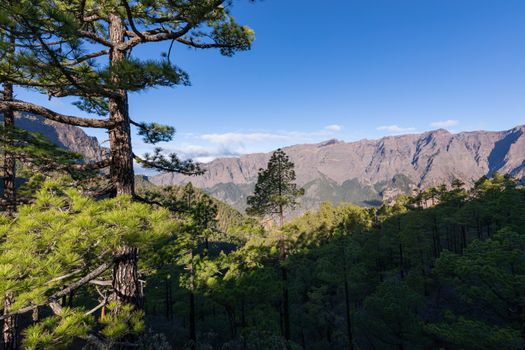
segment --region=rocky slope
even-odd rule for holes
[[[326,200],[334,202],[348,201],[363,205],[373,205],[393,197],[397,194],[449,182],[456,177],[469,185],[484,175],[489,175],[497,171],[525,180],[525,126],[519,126],[510,130],[498,132],[477,131],[453,134],[443,129],[417,134],[385,137],[378,140],[362,140],[355,142],[347,142],[332,140],[317,144],[307,144],[291,146],[284,149],[296,166],[297,182],[307,190],[302,200],[302,209],[315,208],[321,201]],[[191,177],[175,174],[162,174],[154,177],[150,180],[158,185],[181,184],[191,181],[198,187],[202,188],[222,200],[240,209],[245,208],[246,196],[250,194],[257,178],[258,170],[266,166],[270,153],[257,153],[234,158],[217,159],[205,165],[207,171],[203,176]]]
[[[104,149],[99,144],[97,138],[89,136],[80,128],[48,120],[39,116],[22,113],[15,116],[15,125],[28,131],[41,133],[54,143],[62,148],[71,150],[82,155],[85,161],[89,162],[101,160],[104,154]],[[3,119],[0,113],[0,121]]]

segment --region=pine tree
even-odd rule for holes
[[[248,206],[247,213],[258,216],[277,215],[281,226],[284,224],[285,209],[294,209],[297,205],[297,198],[303,194],[304,190],[297,187],[294,182],[296,178],[294,165],[286,154],[282,149],[278,149],[272,155],[269,161],[266,169],[260,169],[257,182],[255,186],[254,194],[247,198],[247,202]]]
[[[28,348],[60,348],[77,336],[89,342],[110,343],[120,342],[143,328],[142,312],[133,307],[134,301],[124,304],[115,302],[115,273],[121,263],[111,252],[117,251],[122,245],[136,247],[145,258],[142,264],[142,271],[146,273],[156,267],[148,265],[148,256],[152,256],[177,231],[178,225],[168,210],[132,201],[131,197],[124,196],[96,201],[83,195],[77,190],[66,187],[60,183],[46,181],[37,195],[33,205],[20,206],[16,221],[0,215],[1,254],[0,259],[0,291],[2,295],[13,293],[16,299],[10,310],[1,319],[31,311],[38,307],[49,306],[55,316],[44,319],[25,330],[24,346]],[[93,287],[88,287],[91,281],[102,288],[99,305],[89,311],[82,307],[72,307],[60,302],[62,298],[82,289],[90,288],[93,296]],[[104,307],[112,311],[101,324],[95,326],[92,314]],[[141,291],[132,295],[142,295]]]
[[[51,98],[76,97],[75,105],[83,111],[106,118],[86,118],[64,115],[31,103],[19,101],[0,101],[0,111],[21,111],[40,115],[48,119],[76,126],[107,129],[109,133],[110,157],[88,167],[93,170],[109,167],[109,183],[97,194],[135,195],[134,182],[133,159],[147,167],[193,175],[201,173],[201,169],[190,160],[182,161],[174,154],[165,156],[159,148],[141,158],[133,153],[131,141],[131,125],[135,126],[146,143],[154,144],[171,140],[175,132],[174,128],[154,123],[142,123],[131,120],[128,105],[128,93],[142,91],[151,87],[183,85],[189,84],[188,75],[170,61],[171,47],[176,44],[199,49],[218,48],[223,55],[233,55],[236,51],[249,50],[254,34],[249,28],[238,25],[229,13],[230,1],[222,0],[174,1],[121,1],[109,0],[92,2],[55,0],[45,1],[0,2],[0,30],[7,35],[16,37],[15,45],[18,49],[13,59],[14,71],[5,63],[0,63],[0,79],[4,82],[38,90]],[[137,250],[131,246],[122,245],[113,252],[116,260],[113,283],[115,299],[122,303],[132,302],[137,308],[142,305],[142,291],[137,279]],[[141,60],[133,55],[133,50],[148,43],[170,41],[170,50],[159,60]],[[7,53],[3,45],[0,56]]]
[[[272,155],[268,163],[267,169],[259,169],[258,178],[253,195],[247,198],[248,207],[247,213],[260,216],[271,215],[269,216],[278,215],[280,224],[281,232],[284,221],[284,213],[285,209],[293,209],[297,204],[297,198],[304,193],[304,189],[299,189],[294,182],[296,177],[294,169],[294,165],[283,150],[277,149]],[[288,284],[288,272],[285,262],[287,254],[284,236],[282,232],[279,241],[279,258],[281,267],[282,291],[282,312],[283,330],[284,336],[287,342],[287,348],[292,348],[290,343],[291,337]]]
[[[200,169],[190,161],[182,161],[174,154],[166,156],[157,148],[154,153],[141,158],[133,153],[131,142],[131,125],[135,126],[145,142],[153,144],[171,140],[175,130],[171,127],[153,123],[136,122],[130,119],[128,105],[128,93],[142,91],[151,87],[183,85],[189,84],[188,75],[170,61],[171,47],[176,44],[197,49],[217,48],[224,55],[230,56],[236,52],[249,49],[253,38],[253,32],[249,28],[238,25],[229,13],[231,1],[225,0],[171,1],[123,0],[108,0],[92,2],[80,0],[70,1],[30,1],[12,2],[7,0],[0,2],[0,29],[9,36],[15,35],[17,51],[12,63],[18,68],[13,72],[6,63],[0,64],[0,80],[6,83],[37,89],[51,98],[72,97],[79,98],[75,103],[81,110],[107,118],[84,118],[64,115],[31,103],[18,101],[0,101],[0,110],[21,111],[37,114],[49,119],[75,126],[107,129],[109,133],[110,158],[91,166],[101,168],[109,166],[111,191],[117,194],[134,195],[133,159],[148,167],[188,174],[200,173]],[[133,50],[150,42],[170,42],[170,49],[158,60],[141,60],[133,55]],[[2,47],[1,57],[7,52],[8,48]]]

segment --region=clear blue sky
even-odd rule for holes
[[[254,4],[244,0],[235,2],[233,13],[240,23],[248,25],[255,30],[256,40],[251,51],[240,53],[232,58],[222,57],[217,52],[197,51],[177,46],[171,59],[190,74],[192,86],[172,89],[153,89],[130,97],[130,108],[133,119],[162,122],[175,126],[178,132],[175,140],[163,147],[203,160],[218,156],[271,150],[284,145],[320,141],[331,138],[354,140],[408,132],[420,132],[443,126],[454,132],[474,129],[503,130],[525,123],[525,0],[515,0],[265,0]],[[45,104],[56,110],[67,113],[77,113],[67,101],[39,99],[32,93],[19,92],[18,96]],[[167,51],[168,44],[155,44],[136,52],[139,56],[158,57],[161,51]],[[86,130],[103,141],[106,137],[98,131]],[[136,147],[141,151],[146,149],[135,137]]]

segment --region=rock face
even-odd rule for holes
[[[306,191],[301,204],[303,210],[317,207],[321,201],[328,200],[334,202],[348,201],[363,205],[374,205],[400,193],[409,193],[416,188],[425,188],[449,182],[455,178],[459,179],[467,184],[471,184],[482,176],[498,172],[514,176],[525,181],[525,126],[519,126],[507,131],[495,132],[479,131],[454,134],[442,129],[419,134],[385,137],[378,140],[363,140],[355,142],[347,142],[331,140],[317,144],[304,144],[283,148],[295,164],[298,184],[304,187]],[[221,158],[205,164],[206,173],[198,177],[189,177],[177,174],[162,174],[151,178],[152,182],[158,185],[181,184],[191,181],[196,186],[204,189],[213,195],[241,210],[245,208],[246,196],[250,194],[257,178],[258,169],[266,167],[271,153],[247,154],[237,158]]]
[[[28,131],[41,133],[52,142],[58,146],[72,151],[81,154],[86,162],[91,162],[101,160],[104,155],[105,151],[99,144],[97,138],[89,136],[80,128],[48,120],[39,116],[22,113],[15,115],[15,125],[20,128],[24,129]],[[3,118],[0,114],[0,120]]]

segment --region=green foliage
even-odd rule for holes
[[[523,292],[525,288],[525,190],[506,177],[481,180],[472,190],[461,189],[458,184],[448,190],[443,187],[428,191],[435,199],[435,205],[422,206],[420,199],[401,197],[394,203],[377,208],[363,208],[348,204],[333,206],[325,202],[316,212],[309,212],[283,225],[281,232],[261,232],[260,227],[230,211],[191,184],[183,187],[149,188],[141,194],[148,200],[162,204],[166,209],[133,202],[127,197],[95,201],[84,197],[77,191],[56,183],[45,182],[33,206],[23,206],[16,220],[1,217],[0,294],[11,290],[16,296],[14,311],[28,305],[43,303],[50,295],[112,257],[107,253],[123,242],[140,247],[140,278],[147,278],[145,316],[127,304],[116,314],[111,303],[103,322],[84,314],[94,306],[92,286],[84,286],[71,307],[64,306],[61,316],[46,317],[25,332],[26,344],[35,348],[60,348],[75,338],[86,338],[96,331],[101,341],[114,347],[131,339],[148,349],[157,337],[150,333],[141,334],[142,329],[152,328],[154,333],[163,333],[174,348],[189,347],[186,325],[190,309],[188,294],[194,295],[198,346],[212,348],[280,349],[285,344],[280,325],[282,283],[277,242],[284,236],[290,248],[284,265],[287,270],[293,347],[317,349],[346,349],[351,344],[358,349],[519,349],[523,347]],[[82,271],[62,279],[55,279],[78,270]],[[109,279],[106,272],[100,279]]]
[[[492,326],[478,320],[467,319],[463,317],[456,318],[450,312],[443,322],[425,326],[426,331],[437,338],[442,339],[455,348],[468,349],[518,349],[522,348],[524,341],[521,337],[519,331],[510,327]]]
[[[182,160],[174,153],[164,155],[161,148],[155,148],[154,154],[146,153],[143,158],[137,160],[144,168],[151,169],[155,169],[164,171],[169,172],[175,172],[184,174],[189,175],[201,175],[205,172],[200,168],[199,164],[194,163],[192,160]]]
[[[64,349],[77,337],[82,337],[86,336],[93,326],[94,322],[92,316],[85,315],[83,310],[76,310],[64,308],[60,317],[58,316],[51,316],[46,318],[40,322],[30,325],[24,332],[24,340],[23,344],[25,349],[33,350],[40,349]]]
[[[55,145],[41,134],[35,132],[31,132],[18,128],[6,128],[0,125],[0,139],[13,140],[8,144],[4,144],[2,148],[8,151],[13,152],[17,160],[22,164],[30,169],[34,172],[47,172],[59,170],[70,170],[72,165],[77,163],[82,159],[81,155],[72,152],[61,148]]]
[[[386,348],[390,346],[398,348],[404,344],[412,344],[411,347],[416,348],[421,341],[422,325],[419,313],[421,312],[423,304],[423,298],[413,291],[404,283],[397,281],[386,281],[377,287],[376,291],[365,299],[364,306],[362,310],[356,316],[358,323],[364,333],[369,335],[374,341],[379,346]]]
[[[134,309],[133,305],[126,304],[122,305],[114,302],[107,304],[108,315],[100,322],[103,327],[100,333],[109,340],[112,341],[125,338],[127,336],[140,334],[144,328],[143,311]]]
[[[169,126],[161,125],[157,123],[143,123],[138,124],[139,131],[138,134],[143,137],[143,141],[147,143],[154,144],[161,142],[166,142],[171,141],[175,132],[174,128]]]
[[[137,123],[130,120],[127,96],[129,92],[137,92],[156,87],[171,87],[190,84],[188,74],[171,62],[171,52],[174,45],[199,49],[218,49],[222,55],[231,56],[236,52],[249,50],[254,39],[254,33],[250,28],[238,24],[230,12],[232,1],[186,1],[115,0],[93,1],[76,0],[30,1],[0,1],[0,81],[36,90],[50,97],[74,97],[73,104],[83,111],[101,116],[109,114],[110,120],[125,124],[123,129],[111,129],[130,138],[130,123],[138,126],[140,134],[148,144],[172,140],[174,128],[154,123]],[[145,167],[166,171],[194,174],[202,173],[199,167],[188,161],[182,161],[174,153],[165,156],[156,151],[153,155],[146,155],[142,162]],[[136,47],[158,42],[169,42],[169,52],[158,52],[159,59],[142,59],[133,54]],[[101,127],[96,119],[82,119],[73,117],[64,122],[71,125]],[[117,146],[112,142],[110,147],[114,157],[126,157],[128,161],[134,156],[131,149],[116,151]],[[123,178],[132,175],[132,167],[123,171],[119,181],[126,182]],[[132,192],[130,187],[125,192]]]
[[[296,198],[304,194],[304,189],[299,189],[294,182],[296,177],[294,169],[294,165],[284,151],[278,149],[272,155],[268,163],[267,169],[259,169],[258,178],[253,195],[247,198],[248,207],[247,213],[260,216],[280,214],[282,216],[283,207],[294,208],[297,204]]]
[[[125,196],[97,201],[84,196],[77,190],[52,181],[46,181],[36,195],[33,204],[20,207],[15,220],[3,216],[0,222],[0,294],[11,292],[16,296],[11,312],[33,305],[45,305],[53,295],[105,262],[110,266],[113,259],[110,253],[123,244],[137,246],[143,257],[139,265],[142,276],[146,276],[153,268],[148,265],[149,257],[173,237],[179,226],[167,210],[136,202]],[[63,308],[59,315],[47,318],[27,330],[27,346],[33,348],[56,348],[67,345],[74,337],[82,336],[93,329],[94,324],[82,306],[74,309]],[[119,304],[119,312],[107,316],[102,333],[109,340],[140,332],[142,325],[142,312],[129,310],[131,306]]]

